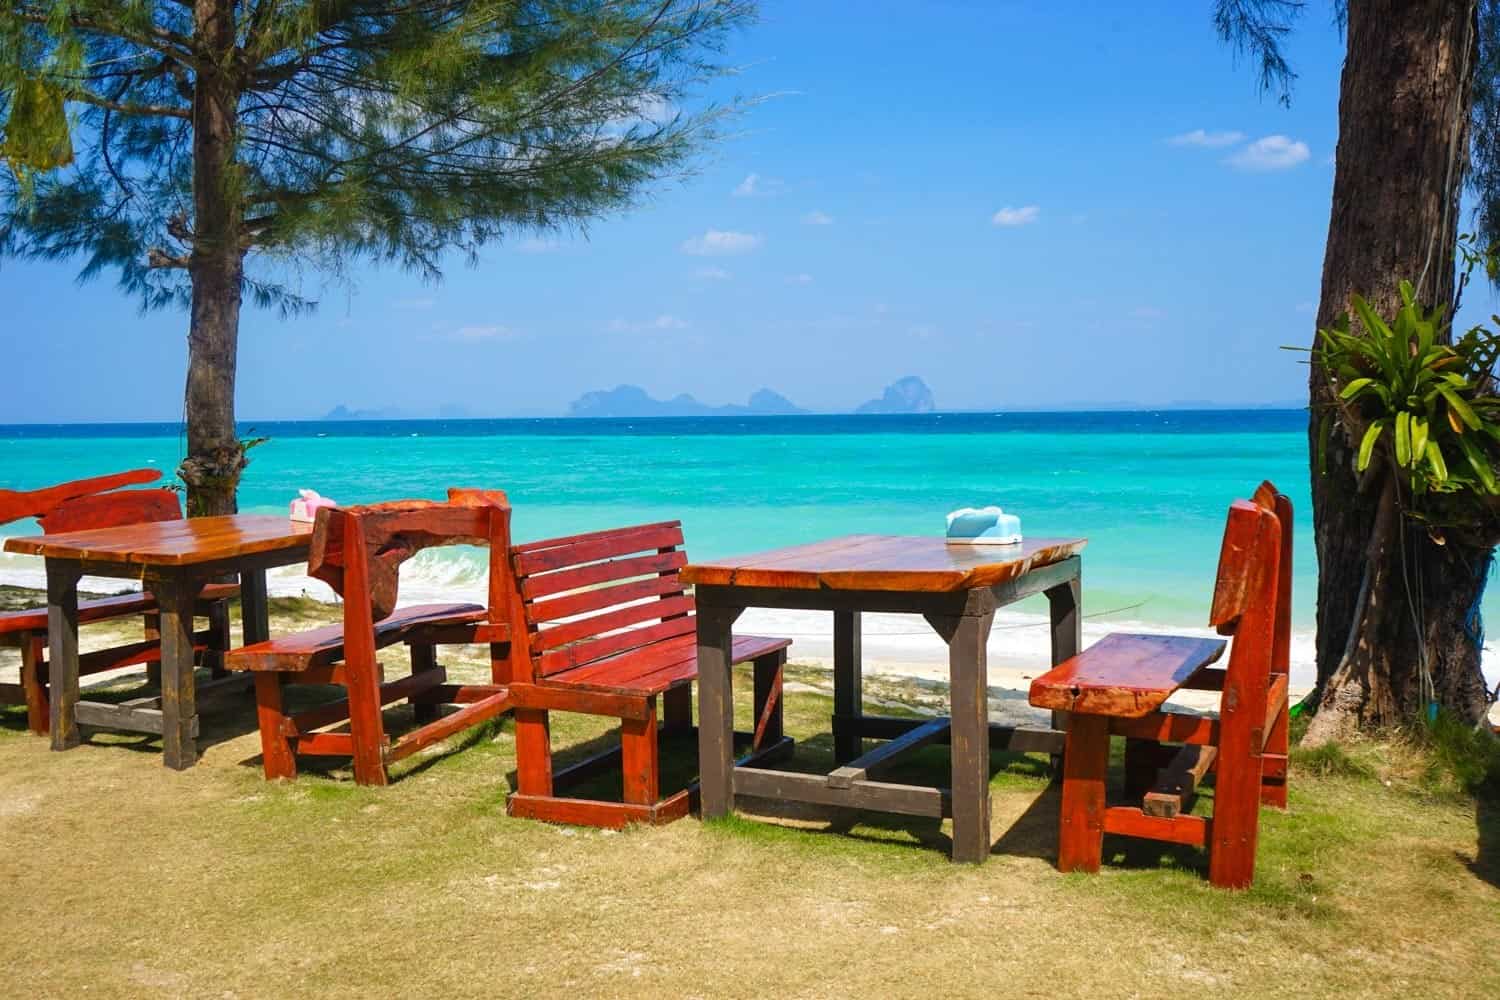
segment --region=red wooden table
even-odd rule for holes
[[[302,562],[307,558],[311,525],[293,522],[283,516],[235,515],[170,521],[7,539],[6,551],[41,556],[46,560],[51,701],[51,738],[53,750],[70,749],[81,741],[79,724],[162,735],[164,766],[180,770],[196,763],[197,712],[192,629],[194,601],[205,584],[228,575],[240,576],[244,642],[250,644],[269,638],[265,572],[268,568]],[[138,580],[155,595],[159,606],[162,653],[160,708],[80,701],[78,665],[78,582],[85,575]]]
[[[988,721],[986,643],[996,608],[1042,592],[1050,601],[1053,665],[1078,653],[1081,642],[1079,586],[1084,539],[1028,539],[1018,546],[948,545],[942,537],[855,535],[741,558],[686,566],[681,579],[695,585],[700,696],[700,764],[702,812],[705,818],[730,813],[736,794],[953,819],[953,860],[981,862],[990,851],[989,758],[990,748],[1061,753],[1062,733],[991,725]],[[825,609],[834,612],[834,740],[838,769],[825,776],[736,765],[733,755],[733,701],[730,688],[731,626],[745,607]],[[864,715],[861,705],[860,612],[920,613],[949,645],[951,718],[927,720]],[[878,782],[873,775],[905,752],[942,741],[952,744],[951,789]],[[865,737],[888,741],[863,753]]]

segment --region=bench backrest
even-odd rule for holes
[[[399,572],[401,564],[424,549],[450,545],[470,545],[489,549],[488,607],[505,609],[508,601],[504,554],[509,544],[510,508],[503,492],[450,488],[448,502],[410,500],[318,510],[310,544],[308,574],[329,584],[344,600],[346,630],[373,630],[374,623],[391,615],[399,599]]]
[[[118,526],[182,520],[182,511],[178,493],[168,489],[147,489],[143,490],[124,490],[80,497],[63,502],[40,516],[38,520],[45,533],[50,534]]]
[[[1288,499],[1265,482],[1252,499],[1235,501],[1229,508],[1209,623],[1222,634],[1233,637],[1220,706],[1221,750],[1225,755],[1262,753],[1268,712],[1267,695],[1277,675],[1287,673],[1289,662],[1291,586],[1291,505]]]
[[[162,492],[170,495],[177,517],[182,516],[174,495],[165,490],[109,492],[123,487],[157,482],[163,477],[157,469],[137,469],[74,481],[31,491],[0,490],[0,525],[28,517],[41,518],[44,531],[55,532],[168,519],[160,516],[147,516],[146,512],[160,509]],[[137,493],[151,494],[157,507],[150,507],[150,501],[138,499]],[[135,508],[131,504],[145,504],[145,508]],[[132,511],[142,512],[136,517]]]
[[[513,675],[540,678],[694,632],[693,603],[679,579],[679,571],[687,563],[680,521],[672,521],[607,530],[517,545],[511,548],[517,606],[512,621],[524,621],[525,628],[512,628]]]

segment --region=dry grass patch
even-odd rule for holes
[[[1142,996],[1183,991],[1212,996],[1500,996],[1500,816],[1494,806],[1430,788],[1420,747],[1378,743],[1347,748],[1348,768],[1296,763],[1290,812],[1265,814],[1257,887],[1239,895],[1209,889],[1194,852],[1110,842],[1113,865],[1099,877],[1059,876],[1051,866],[1057,805],[1040,758],[996,755],[993,786],[997,849],[984,867],[957,867],[946,861],[947,830],[936,822],[811,810],[769,822],[745,816],[615,834],[511,820],[503,812],[515,759],[509,720],[485,727],[401,765],[390,788],[358,789],[340,769],[274,785],[261,781],[252,713],[244,705],[204,718],[204,762],[187,773],[166,772],[152,740],[100,735],[80,750],[55,755],[26,733],[18,710],[0,712],[0,840],[6,845],[0,962],[32,996],[704,996]],[[792,669],[787,724],[809,769],[827,765],[828,677],[816,669]],[[609,732],[606,720],[557,716],[555,742],[564,761]],[[877,693],[888,711],[928,711],[943,692],[883,678]],[[274,628],[303,627],[331,615],[311,602],[276,602]],[[906,770],[940,780],[947,754],[931,747]],[[686,781],[692,747],[676,747],[667,783]],[[482,663],[466,657],[453,672],[482,677]],[[391,711],[393,726],[410,723],[405,709]]]

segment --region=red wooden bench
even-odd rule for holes
[[[328,583],[344,599],[342,624],[271,639],[231,651],[224,659],[229,668],[253,673],[266,778],[295,778],[297,755],[352,757],[355,782],[368,785],[388,784],[390,764],[509,710],[507,643],[510,629],[489,611],[507,607],[509,574],[506,570],[510,509],[502,492],[450,489],[448,502],[406,501],[319,511],[310,546],[309,574]],[[481,546],[490,550],[489,607],[464,603],[424,605],[396,610],[400,565],[422,549],[457,544]],[[451,685],[435,654],[438,644],[490,644],[491,684]],[[286,712],[283,695],[288,684],[342,684],[346,697],[295,713]],[[411,674],[385,682],[376,651],[399,643],[409,646]],[[392,742],[386,732],[383,707],[404,700],[410,704],[418,727]],[[451,714],[439,715],[442,705],[456,706]],[[328,729],[347,722],[347,732]]]
[[[1064,760],[1058,867],[1062,870],[1098,871],[1104,834],[1109,833],[1208,848],[1210,883],[1220,887],[1245,888],[1253,881],[1260,804],[1286,807],[1292,520],[1291,502],[1265,482],[1250,501],[1237,501],[1229,507],[1210,619],[1221,635],[1234,637],[1227,670],[1210,667],[1224,652],[1225,642],[1206,638],[1113,634],[1033,681],[1029,695],[1033,706],[1069,712]],[[1177,690],[1222,691],[1218,718],[1162,711],[1162,705]],[[1106,784],[1110,735],[1126,736],[1125,798],[1136,804],[1108,804]],[[1213,789],[1212,817],[1192,814],[1194,794],[1211,778]]]
[[[518,764],[517,788],[506,803],[509,814],[565,823],[618,828],[628,823],[667,823],[686,814],[695,785],[663,798],[660,791],[658,697],[662,699],[662,728],[693,732],[691,686],[698,674],[693,600],[677,575],[686,562],[680,523],[675,521],[589,533],[511,547],[514,576],[510,620],[517,623],[511,649]],[[788,639],[741,636],[734,640],[733,663],[753,663],[756,730],[741,736],[760,759],[789,751],[792,743],[782,732],[781,686]],[[548,712],[563,711],[616,717],[621,720],[620,746],[553,774]],[[556,792],[617,762],[623,773],[623,802],[563,797]]]
[[[33,491],[0,490],[0,524],[35,516],[47,534],[181,519],[182,514],[177,493],[164,489],[125,490],[120,487],[149,484],[162,478],[158,470],[140,469],[66,483]],[[47,647],[47,611],[44,607],[0,612],[0,647],[19,648],[21,659],[19,684],[0,684],[0,702],[26,705],[28,729],[41,736],[49,730],[49,705]],[[150,593],[134,592],[78,603],[80,625],[143,616],[143,640],[80,655],[80,676],[146,663],[150,682],[159,683],[156,667],[161,658],[156,601]],[[228,601],[238,595],[238,586],[217,584],[203,589],[196,612],[209,620],[207,629],[194,633],[195,646],[218,676],[223,672],[217,655],[230,645]]]

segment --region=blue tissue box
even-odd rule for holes
[[[950,513],[947,518],[947,542],[952,544],[1016,545],[1022,541],[1020,522],[1016,515],[1006,514],[998,505],[981,508],[964,508]]]

